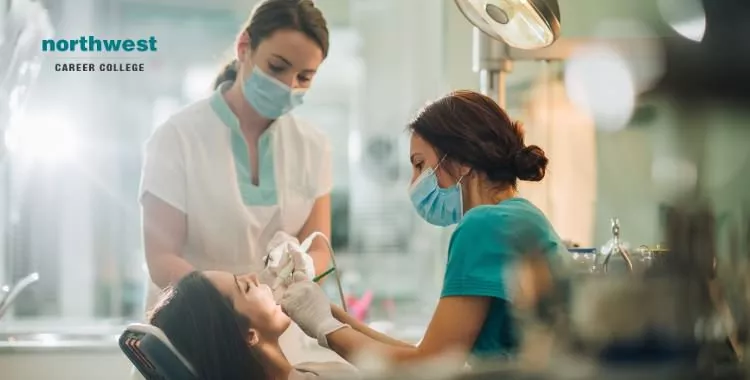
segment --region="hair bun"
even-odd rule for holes
[[[546,156],[544,151],[539,147],[535,145],[531,145],[525,147],[516,153],[514,157],[514,164],[517,178],[521,180],[538,182],[544,178],[549,159]]]

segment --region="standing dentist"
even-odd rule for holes
[[[311,0],[263,0],[254,8],[247,24],[238,36],[235,45],[236,58],[226,66],[215,82],[215,92],[209,97],[187,106],[157,128],[146,144],[140,189],[140,198],[146,260],[152,282],[147,299],[147,308],[153,306],[161,290],[194,270],[219,270],[240,274],[263,271],[267,244],[273,234],[280,231],[294,237],[306,237],[316,230],[330,237],[330,193],[332,189],[331,147],[321,131],[288,113],[300,104],[319,67],[328,54],[329,34],[325,18]],[[301,360],[301,332],[294,324],[281,338],[281,345],[291,363]],[[309,250],[317,273],[327,270],[330,258],[325,243],[318,238]]]

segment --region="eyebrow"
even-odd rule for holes
[[[271,55],[281,60],[286,64],[289,66],[293,66],[293,65],[289,60],[282,56],[278,54],[273,54]],[[303,73],[310,74],[315,74],[317,70],[313,69],[305,69],[300,71]]]
[[[292,66],[292,64],[289,60],[282,56],[277,54],[273,54],[273,56],[281,60],[285,63],[290,66]]]

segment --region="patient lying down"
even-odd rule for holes
[[[315,379],[321,377],[322,373],[302,369],[304,365],[294,367],[288,362],[281,349],[278,340],[282,333],[290,326],[291,320],[274,300],[269,287],[259,283],[255,275],[235,276],[226,272],[207,271],[190,273],[166,291],[161,301],[151,313],[150,323],[163,331],[177,349],[193,366],[201,379],[246,380],[272,380]],[[335,372],[353,371],[344,363],[325,363]]]

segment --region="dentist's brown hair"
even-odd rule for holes
[[[266,39],[271,37],[278,30],[295,30],[301,32],[316,43],[321,49],[323,58],[327,57],[329,49],[329,33],[327,22],[322,13],[312,0],[263,0],[255,6],[242,32],[250,35],[250,49],[254,50]],[[226,64],[214,81],[214,90],[221,84],[226,81],[234,81],[237,76],[237,61],[233,59]]]
[[[486,174],[488,181],[515,188],[518,180],[531,181],[541,181],[545,176],[548,160],[543,150],[535,145],[526,146],[524,142],[524,133],[521,123],[511,120],[507,114],[493,99],[473,91],[462,90],[454,92],[426,106],[410,124],[409,129],[433,146],[441,157],[445,155],[447,159]]]

